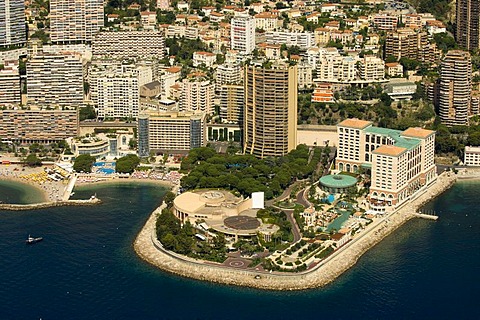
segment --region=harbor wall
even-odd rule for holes
[[[94,199],[82,200],[71,200],[63,201],[47,202],[31,204],[0,204],[0,210],[19,211],[33,210],[53,207],[68,206],[82,206],[95,205],[101,203],[101,199],[95,198]]]

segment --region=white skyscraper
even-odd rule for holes
[[[240,51],[240,53],[247,54],[251,53],[255,48],[255,21],[253,17],[246,15],[240,15],[232,18],[231,23],[231,49]]]
[[[102,0],[50,0],[50,25],[51,31],[50,35],[52,42],[91,42],[94,36],[104,25],[104,9]]]
[[[12,45],[20,45],[26,43],[25,15],[24,11],[25,9],[24,0],[0,0],[0,47],[4,47]]]

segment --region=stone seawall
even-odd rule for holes
[[[94,199],[84,200],[71,200],[63,201],[47,202],[31,204],[0,204],[0,210],[18,211],[33,210],[53,207],[68,206],[84,206],[95,205],[101,203],[101,199],[95,198]]]
[[[134,244],[135,251],[141,258],[165,271],[181,276],[225,284],[251,287],[268,290],[300,290],[324,286],[334,280],[344,272],[353,266],[363,254],[407,221],[414,217],[413,213],[417,212],[422,206],[442,193],[454,184],[456,179],[456,175],[444,173],[433,183],[427,188],[418,192],[416,197],[385,218],[379,220],[369,229],[336,251],[313,269],[302,273],[291,274],[283,273],[268,273],[228,268],[215,264],[189,259],[164,250],[155,237],[155,223],[157,214],[161,211],[161,207],[154,211],[137,237]]]

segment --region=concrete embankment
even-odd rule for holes
[[[46,208],[64,206],[82,206],[95,205],[101,203],[101,200],[97,198],[86,200],[71,200],[63,201],[47,202],[31,204],[0,204],[0,210],[20,211],[31,210],[41,209]]]
[[[448,189],[456,180],[456,175],[444,173],[438,177],[437,181],[424,190],[420,190],[415,198],[404,205],[395,212],[375,222],[373,226],[339,249],[313,269],[303,273],[289,274],[267,273],[229,268],[218,265],[185,259],[163,249],[155,237],[155,223],[157,214],[161,211],[161,207],[154,211],[137,237],[134,244],[135,251],[141,258],[165,271],[181,276],[230,285],[245,286],[269,290],[298,290],[321,287],[331,282],[354,265],[357,261],[366,251],[374,246],[408,220],[414,217],[413,213],[417,212],[423,205]]]

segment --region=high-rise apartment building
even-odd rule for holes
[[[104,0],[50,0],[50,37],[52,42],[62,43],[67,42],[91,42],[96,34],[104,24]]]
[[[210,80],[204,79],[200,77],[193,76],[183,80],[181,83],[181,92],[179,104],[179,110],[182,111],[205,112],[206,114],[210,114],[214,112],[214,108],[215,86]]]
[[[462,47],[468,50],[474,50],[480,48],[480,1],[476,0],[456,0],[456,42]]]
[[[371,122],[357,119],[347,119],[337,125],[337,129],[339,145],[337,149],[336,168],[340,171],[357,172],[362,168],[371,171],[371,184],[369,196],[371,210],[385,211],[401,204],[407,200],[416,192],[436,179],[436,168],[434,163],[435,131],[418,128],[410,128],[404,131],[373,127]]]
[[[90,79],[91,97],[97,110],[98,117],[102,119],[109,118],[119,119],[124,118],[131,118],[136,119],[139,113],[140,86],[150,82],[152,78],[151,71],[145,70],[146,67],[137,67],[130,65],[124,65],[103,68],[100,66],[96,66],[91,70],[89,78]]]
[[[156,59],[160,60],[164,58],[165,54],[165,38],[163,32],[159,31],[102,31],[95,35],[92,44],[93,55],[97,57],[101,56],[111,58],[116,58],[120,59],[124,58],[149,59]]]
[[[71,137],[77,136],[79,132],[79,120],[77,108],[73,107],[51,108],[42,108],[35,106],[31,106],[27,109],[9,108],[0,111],[0,140],[9,140],[13,142],[26,143],[49,143],[65,139]]]
[[[243,114],[245,97],[244,96],[244,86],[239,84],[225,84],[221,86],[219,91],[220,101],[220,116],[222,120],[230,123],[234,123],[243,124]]]
[[[470,54],[466,51],[454,50],[450,50],[445,56],[440,65],[440,76],[438,96],[439,111],[441,122],[447,125],[467,125],[471,106],[472,76],[472,67]]]
[[[297,105],[297,66],[290,66],[279,61],[267,67],[253,65],[245,67],[244,83],[245,89],[244,134],[244,152],[258,157],[283,156],[296,147]]]
[[[385,64],[383,60],[377,57],[373,56],[364,56],[359,62],[358,69],[360,76],[361,80],[372,81],[376,81],[383,80],[385,76]]]
[[[254,18],[248,15],[241,15],[231,18],[231,49],[236,50],[243,54],[250,54],[255,48],[255,22]]]
[[[23,45],[26,41],[26,33],[25,10],[24,0],[0,0],[0,47],[7,47],[13,45]]]
[[[217,86],[225,84],[236,84],[241,83],[242,79],[242,68],[240,64],[236,63],[225,63],[218,66],[216,70],[216,82]]]
[[[392,56],[398,60],[403,57],[429,63],[434,63],[440,58],[441,54],[436,45],[429,40],[429,36],[426,32],[413,30],[409,28],[403,28],[396,31],[391,31],[387,33],[385,41],[385,58]]]
[[[46,105],[77,106],[83,104],[83,74],[82,63],[79,56],[71,54],[53,54],[42,52],[29,59],[26,66],[27,76],[27,92],[28,98],[27,102],[40,105]]]
[[[21,103],[21,90],[20,83],[19,64],[17,59],[13,61],[5,61],[4,69],[0,69],[0,106],[10,104],[17,105]]]

